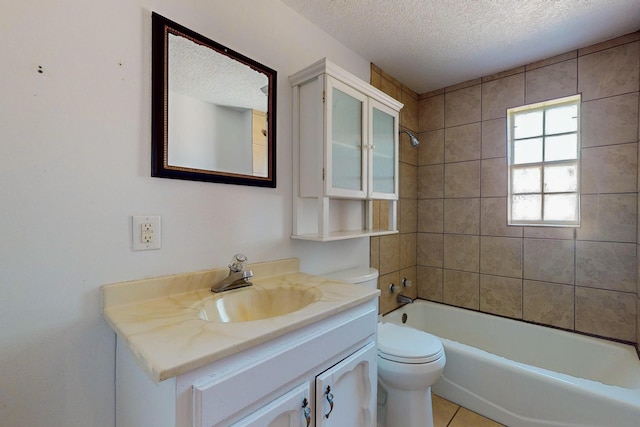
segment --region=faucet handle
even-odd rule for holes
[[[231,263],[227,266],[231,269],[230,270],[234,272],[238,272],[242,271],[247,261],[247,259],[246,255],[238,253],[239,254],[235,254],[231,261]]]

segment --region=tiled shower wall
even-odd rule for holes
[[[371,238],[370,265],[380,271],[380,277],[378,282],[382,293],[380,300],[380,313],[387,313],[398,306],[395,300],[396,295],[400,292],[413,298],[417,297],[417,234],[417,178],[419,149],[411,146],[408,135],[402,133],[400,137],[400,168],[398,214],[398,226],[399,234]],[[400,114],[400,128],[407,130],[418,136],[418,111],[419,99],[417,94],[372,64],[371,71],[371,84],[405,104]],[[380,221],[386,228],[388,208],[386,202],[375,202],[374,207],[374,226],[378,227]],[[410,288],[399,290],[393,294],[388,293],[388,287],[392,282],[399,288],[403,277],[413,284]]]
[[[471,309],[625,341],[639,342],[638,241],[638,140],[640,69],[640,32],[545,60],[418,96],[418,129],[421,142],[417,155],[407,150],[408,140],[403,140],[401,162],[400,235],[372,239],[371,262],[381,270],[381,288],[387,281],[398,282],[405,271],[412,271],[409,257],[401,257],[415,243],[417,293],[419,297]],[[581,210],[581,228],[506,227],[506,108],[582,93]],[[397,305],[383,290],[381,313],[393,309]],[[416,131],[412,120],[403,116],[400,125]],[[389,254],[395,249],[399,259],[387,266]],[[416,203],[415,231],[413,225],[412,203]],[[385,74],[378,70],[383,90],[384,86]],[[412,184],[415,169],[417,185]]]

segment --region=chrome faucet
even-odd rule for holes
[[[398,294],[396,299],[398,303],[406,304],[407,303],[413,303],[414,301],[413,299],[404,295],[400,294]]]
[[[211,291],[216,293],[248,286],[253,284],[248,280],[253,276],[253,272],[250,270],[243,270],[248,258],[243,254],[235,254],[229,266],[229,273],[226,278],[211,287]]]

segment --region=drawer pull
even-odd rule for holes
[[[305,398],[304,398],[302,407],[303,409],[303,413],[306,420],[306,427],[309,427],[311,419],[311,410],[309,406],[308,405],[309,401]]]
[[[325,418],[327,418],[328,419],[330,415],[333,410],[334,404],[333,402],[334,398],[333,394],[331,392],[331,387],[327,385],[327,389],[325,393],[326,394],[326,398],[330,405],[330,409],[328,413],[326,415],[325,413]]]

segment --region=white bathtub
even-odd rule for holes
[[[383,321],[402,323],[403,314],[407,314],[407,325],[423,330],[440,337],[444,345],[447,361],[443,376],[431,389],[436,394],[510,427],[528,426],[561,426],[640,427],[640,362],[634,347],[608,341],[421,300],[413,302],[383,317]]]

